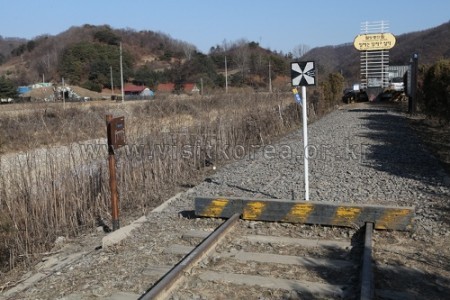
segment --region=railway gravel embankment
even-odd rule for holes
[[[408,293],[413,298],[444,299],[450,292],[450,179],[438,161],[427,149],[409,125],[406,115],[392,107],[367,103],[342,107],[309,126],[310,200],[317,201],[349,202],[401,206],[416,206],[415,229],[410,232],[375,231],[374,236],[375,265],[383,266],[392,272],[375,278],[376,287]],[[166,253],[165,249],[177,240],[185,230],[212,230],[223,221],[215,219],[197,219],[192,217],[193,199],[197,196],[222,196],[271,198],[304,200],[302,136],[300,131],[289,135],[273,145],[255,146],[244,159],[227,164],[200,184],[173,198],[164,206],[150,213],[133,224],[134,231],[113,233],[105,236],[103,232],[94,232],[82,241],[67,241],[58,247],[60,252],[37,265],[34,271],[24,275],[22,282],[0,294],[0,298],[29,299],[135,299],[162,276],[154,266],[174,265],[180,259]],[[242,148],[229,149],[218,149],[218,154],[230,159],[242,156]],[[191,293],[188,287],[184,286],[185,297],[178,295],[175,299],[203,299],[193,286]],[[319,226],[309,229],[302,225],[289,225],[291,230],[307,236],[309,231],[324,230]],[[254,299],[272,299],[266,294],[255,294]],[[268,223],[269,231],[276,231],[280,224]],[[103,237],[103,247],[95,250],[95,246],[100,246]]]

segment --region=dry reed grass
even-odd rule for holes
[[[49,250],[58,236],[73,237],[97,225],[98,218],[109,222],[109,176],[106,165],[107,149],[103,138],[106,134],[105,114],[125,115],[127,139],[127,145],[117,152],[117,170],[121,217],[121,221],[128,216],[142,215],[182,188],[195,184],[210,170],[209,166],[225,164],[229,160],[241,158],[232,155],[225,157],[220,155],[219,149],[245,149],[253,145],[269,144],[279,137],[299,126],[301,115],[290,94],[257,94],[239,95],[233,94],[193,98],[189,100],[170,100],[164,99],[135,103],[72,107],[63,110],[61,105],[43,108],[35,112],[5,117],[1,119],[0,150],[7,151],[24,150],[21,155],[8,156],[4,155],[0,167],[0,270],[6,271],[18,265],[29,266],[38,258],[38,254]],[[313,112],[317,109],[312,105],[309,110]],[[39,151],[31,149],[41,147]]]

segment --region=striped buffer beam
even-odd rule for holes
[[[405,231],[413,229],[413,222],[415,214],[415,207],[403,207],[365,204],[348,204],[329,202],[297,201],[277,199],[248,199],[225,197],[195,197],[195,214],[201,217],[230,218],[233,214],[237,213],[241,214],[241,218],[246,220],[284,222],[349,227],[363,226],[367,222],[373,223],[376,229],[384,229]]]

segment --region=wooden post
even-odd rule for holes
[[[111,128],[110,123],[112,119],[112,115],[106,115],[107,132],[108,140],[108,154],[109,176],[109,182],[111,195],[112,221],[113,232],[114,231],[120,228],[119,219],[119,210],[118,203],[119,199],[117,191],[116,168],[116,163],[114,150],[114,146],[110,138],[111,134]]]

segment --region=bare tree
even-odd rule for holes
[[[222,43],[223,51],[226,53],[227,52],[229,47],[228,44],[229,44],[227,40],[225,38]]]
[[[300,58],[304,55],[311,49],[310,46],[304,44],[300,44],[296,46],[295,46],[292,52],[294,58],[296,59]]]
[[[184,54],[187,60],[190,61],[194,52],[196,51],[196,47],[192,45],[187,43],[183,43],[182,46]]]
[[[243,82],[245,78],[246,69],[248,65],[249,57],[249,51],[248,42],[244,39],[237,41],[235,44],[235,56],[234,58],[236,63],[239,67],[241,69],[242,77]]]

